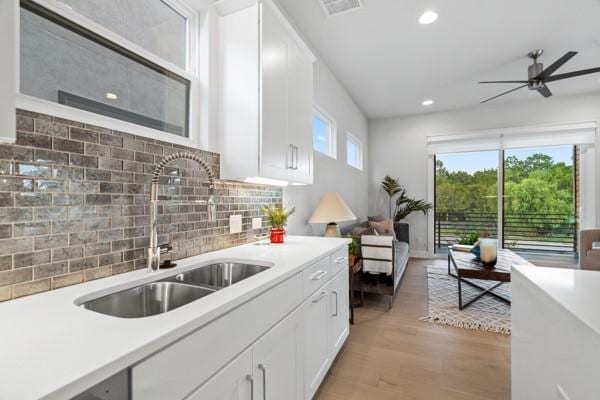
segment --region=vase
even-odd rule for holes
[[[270,242],[273,244],[277,244],[282,243],[284,242],[284,238],[285,230],[282,228],[271,228],[270,233]]]

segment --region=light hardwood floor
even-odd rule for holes
[[[351,326],[350,336],[314,399],[321,400],[479,400],[510,399],[510,336],[436,325],[419,321],[427,312],[427,291],[426,266],[431,264],[446,265],[445,260],[417,260],[411,259],[392,310],[387,312],[386,299],[368,295],[364,308],[356,309],[355,324]]]

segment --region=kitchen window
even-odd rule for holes
[[[118,2],[107,2],[103,0],[22,0],[14,11],[15,45],[16,107],[109,127],[157,139],[170,140],[179,144],[194,145],[199,142],[199,119],[193,111],[198,109],[197,41],[198,37],[197,13],[176,0],[122,0]],[[5,14],[0,22],[8,19]]]
[[[313,145],[314,150],[333,158],[336,158],[336,134],[335,129],[336,125],[335,121],[324,112],[315,108],[312,119]]]
[[[348,133],[346,142],[347,154],[347,163],[351,166],[360,170],[364,169],[363,168],[363,150],[362,143],[354,136],[350,133]]]

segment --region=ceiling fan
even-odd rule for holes
[[[553,75],[556,71],[578,53],[574,51],[568,52],[544,70],[543,65],[536,60],[544,53],[542,49],[532,50],[526,55],[534,61],[528,68],[528,80],[489,81],[478,82],[481,84],[500,83],[521,83],[522,85],[487,99],[481,102],[482,104],[525,87],[528,87],[529,90],[535,90],[546,98],[553,95],[546,84],[547,83],[588,74],[600,72],[600,67]]]

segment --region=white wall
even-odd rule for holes
[[[368,202],[368,176],[367,172],[368,160],[368,147],[367,138],[368,124],[366,118],[326,65],[319,61],[315,64],[314,77],[314,93],[315,103],[337,121],[337,159],[333,159],[318,152],[314,151],[314,184],[310,186],[296,186],[285,188],[283,194],[284,205],[296,207],[296,213],[291,216],[288,222],[288,233],[298,235],[321,235],[324,229],[324,225],[308,225],[308,220],[321,196],[326,192],[331,191],[339,192],[342,197],[357,217],[365,218],[367,214]],[[364,151],[363,172],[346,164],[346,132],[350,132],[362,142]]]
[[[427,198],[428,176],[427,135],[472,131],[499,128],[600,120],[600,93],[570,97],[555,97],[530,101],[518,101],[507,103],[491,103],[466,109],[400,118],[381,119],[369,121],[369,215],[385,211],[385,195],[379,188],[379,182],[387,174],[400,178],[400,183],[406,187],[411,196],[419,198]],[[426,217],[421,214],[414,214],[409,217],[412,250],[426,251],[428,229]],[[596,157],[596,178],[600,178],[600,160]],[[597,185],[596,199],[600,199],[600,185]],[[600,213],[596,217],[600,226]],[[600,147],[600,139],[595,148]]]

